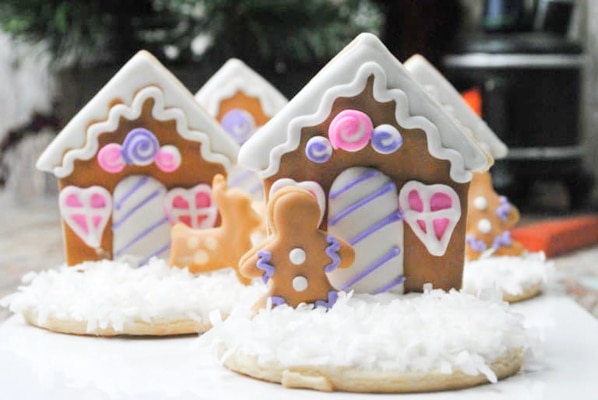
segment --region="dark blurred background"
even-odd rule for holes
[[[498,182],[510,194],[525,201],[536,181],[554,181],[564,188],[548,195],[563,210],[587,206],[591,188],[591,172],[598,163],[594,130],[598,100],[588,87],[598,88],[597,80],[598,28],[587,22],[598,15],[598,2],[590,0],[198,0],[3,0],[0,4],[0,89],[5,94],[0,102],[0,182],[14,190],[38,192],[51,189],[45,178],[20,176],[34,173],[26,163],[33,165],[36,155],[54,135],[137,50],[145,48],[158,57],[194,93],[230,57],[240,58],[290,98],[331,58],[359,32],[375,32],[401,61],[416,53],[423,54],[442,70],[460,90],[477,90],[483,101],[483,116],[497,133],[514,150],[515,158],[505,160],[496,173]],[[580,62],[557,66],[549,64],[496,64],[496,56],[514,55],[573,57]],[[15,155],[15,150],[25,138],[39,136],[40,131],[45,134],[25,146],[31,154]],[[471,54],[484,55],[480,63],[474,65],[458,61]],[[522,105],[514,100],[530,98]],[[515,113],[514,104],[525,108]],[[523,178],[517,176],[533,170]],[[513,184],[519,180],[525,185]]]

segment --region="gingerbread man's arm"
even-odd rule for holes
[[[344,240],[337,237],[336,238],[340,245],[339,254],[341,262],[338,268],[346,268],[350,267],[353,263],[355,258],[355,252],[353,248],[349,243]]]
[[[326,249],[326,253],[331,261],[332,262],[325,267],[325,271],[330,272],[337,268],[347,268],[353,264],[355,255],[353,248],[344,240],[327,233],[326,238],[328,245]]]
[[[239,262],[239,272],[244,276],[251,279],[261,277],[265,272],[257,267],[258,263],[260,260],[259,252],[264,249],[264,245],[260,246],[255,246],[242,256]]]

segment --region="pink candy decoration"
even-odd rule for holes
[[[166,145],[161,147],[158,151],[155,156],[155,162],[158,168],[163,171],[169,173],[177,170],[181,163],[182,158],[179,150],[174,146],[170,145]]]
[[[336,149],[340,148],[347,151],[356,152],[366,147],[369,142],[372,135],[373,128],[373,124],[370,118],[363,112],[355,110],[343,110],[333,119],[329,126],[328,132],[328,136],[333,148]]]
[[[106,145],[98,152],[97,157],[98,162],[101,168],[107,172],[112,173],[118,173],[122,171],[126,165],[126,163],[122,155],[121,145],[112,143]]]

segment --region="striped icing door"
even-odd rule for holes
[[[340,290],[353,290],[364,293],[380,293],[388,291],[403,293],[403,224],[398,207],[398,197],[396,185],[386,175],[374,169],[355,167],[346,170],[337,177],[330,190],[329,197],[328,229],[331,234],[339,236],[349,242],[355,250],[355,263],[347,269],[337,269],[328,275],[333,286]]]
[[[113,212],[112,219],[113,241],[113,258],[117,259],[123,256],[135,256],[139,258],[140,265],[148,261],[152,256],[165,257],[168,253],[170,245],[170,235],[171,225],[165,213],[164,200],[166,193],[165,187],[158,181],[148,176],[130,176],[121,181],[116,187],[113,194]]]

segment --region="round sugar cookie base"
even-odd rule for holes
[[[209,322],[205,322],[188,319],[155,319],[148,321],[132,320],[125,323],[122,329],[117,330],[113,326],[99,327],[88,330],[88,321],[68,319],[60,319],[56,317],[48,317],[42,323],[38,318],[38,314],[33,310],[22,311],[23,317],[27,323],[33,326],[57,333],[87,336],[100,336],[104,337],[119,336],[172,336],[196,334],[208,331],[212,326]]]
[[[228,315],[236,303],[251,305],[262,296],[265,289],[261,283],[251,283],[247,287],[239,282],[234,271],[230,269],[195,275],[184,269],[169,267],[163,259],[152,259],[147,265],[136,267],[122,261],[108,261],[89,262],[70,267],[64,266],[39,272],[26,274],[18,291],[0,300],[0,305],[7,307],[14,313],[23,315],[28,324],[52,331],[82,335],[108,336],[121,335],[151,336],[184,335],[204,332],[212,327],[210,321],[213,312],[217,312],[222,318]]]
[[[289,388],[299,388],[323,391],[338,391],[362,393],[413,393],[443,391],[462,389],[488,383],[487,377],[482,374],[468,375],[461,371],[454,371],[449,374],[436,371],[425,372],[413,371],[367,370],[338,367],[314,366],[296,367],[288,368],[281,364],[275,363],[260,364],[257,357],[235,352],[226,357],[224,365],[231,370],[250,377],[269,382],[278,383]],[[500,380],[516,374],[521,367],[523,360],[522,350],[512,350],[502,357],[497,358],[490,365],[496,376]]]
[[[423,293],[370,295],[340,292],[336,303],[329,308],[301,305],[295,308],[285,306],[267,307],[254,313],[232,311],[228,318],[200,337],[200,343],[218,348],[221,363],[233,371],[262,380],[279,383],[285,386],[331,391],[397,393],[438,391],[464,388],[488,382],[495,382],[517,372],[532,341],[532,337],[520,315],[511,311],[509,305],[496,297],[481,298],[454,290],[448,292],[426,288]]]

